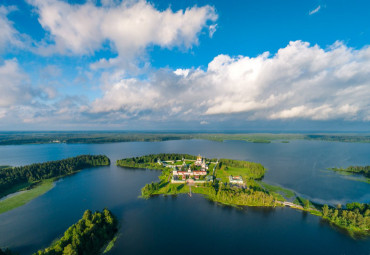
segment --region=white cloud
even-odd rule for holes
[[[26,104],[30,102],[30,101],[36,93],[36,91],[32,89],[28,82],[29,82],[27,75],[22,72],[19,67],[18,63],[16,59],[12,59],[10,60],[6,60],[0,67],[0,107],[10,107],[14,105],[21,104]]]
[[[23,42],[20,38],[21,35],[15,30],[11,21],[9,21],[7,17],[8,13],[15,10],[15,7],[10,7],[0,6],[0,52],[4,50],[6,47],[10,45],[14,47],[21,47],[23,46]]]
[[[316,45],[310,46],[308,42],[296,41],[279,50],[274,56],[267,53],[251,58],[242,56],[232,57],[225,55],[220,55],[214,58],[208,65],[207,70],[196,69],[160,70],[144,81],[137,79],[118,79],[110,85],[104,87],[104,96],[94,101],[91,106],[94,113],[119,113],[131,116],[155,119],[178,118],[184,120],[196,119],[203,121],[237,114],[246,120],[287,119],[330,120],[336,119],[347,120],[368,121],[370,114],[370,47],[357,50],[351,49],[341,43],[337,42],[325,50]]]
[[[39,21],[43,28],[49,32],[55,44],[51,46],[47,44],[40,48],[40,52],[46,54],[57,52],[64,54],[91,54],[100,49],[109,42],[110,47],[118,53],[120,59],[132,59],[151,45],[157,45],[161,47],[170,48],[177,46],[188,48],[198,43],[198,36],[202,29],[209,26],[208,23],[216,21],[217,15],[212,6],[194,7],[174,12],[170,9],[162,11],[155,9],[153,5],[143,0],[133,1],[124,1],[119,4],[115,1],[103,1],[103,6],[96,6],[92,1],[88,1],[84,4],[71,4],[57,0],[27,0],[35,7],[39,15]],[[95,66],[95,69],[112,63],[108,60],[103,60]]]
[[[214,25],[210,25],[209,28],[209,37],[212,38],[214,33],[216,32],[217,28],[217,24],[212,24]]]
[[[321,10],[321,5],[318,6],[318,7],[313,10],[312,9],[309,13],[309,15],[312,15],[318,12],[319,12],[320,8]]]

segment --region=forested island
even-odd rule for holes
[[[292,191],[276,186],[267,184],[262,181],[266,170],[261,164],[245,161],[226,159],[211,159],[203,158],[202,161],[208,164],[207,172],[203,179],[196,177],[195,171],[200,170],[193,167],[198,157],[192,155],[182,154],[153,154],[151,155],[117,160],[117,165],[123,167],[152,169],[161,171],[159,178],[159,182],[151,183],[144,186],[141,191],[142,197],[146,199],[156,195],[173,195],[189,193],[196,193],[201,194],[211,200],[222,204],[234,206],[267,206],[271,207],[282,206],[288,206],[309,212],[320,217],[341,228],[345,229],[353,236],[366,236],[370,235],[370,204],[351,203],[344,206],[339,205],[335,207],[313,203],[309,200],[298,197]],[[183,177],[187,172],[189,177],[181,178],[173,178],[181,172]],[[195,175],[190,175],[192,170]]]
[[[109,165],[110,161],[108,157],[101,155],[80,155],[82,156],[73,157],[61,160],[45,162],[46,163],[37,163],[29,165],[17,167],[11,167],[7,166],[0,169],[0,198],[16,192],[21,191],[17,194],[4,200],[0,201],[0,213],[8,211],[22,205],[31,200],[44,193],[53,187],[53,183],[55,179],[68,175],[73,174],[85,168],[100,166]]]
[[[352,174],[358,174],[363,176],[366,178],[370,179],[370,166],[350,166],[346,168],[330,168],[330,170],[347,173]]]
[[[98,211],[93,213],[89,210],[85,211],[82,218],[78,222],[67,229],[64,234],[63,237],[58,240],[53,242],[50,247],[38,251],[33,255],[62,255],[67,254],[91,255],[98,254],[109,251],[112,247],[118,230],[118,219],[107,209],[105,209],[101,212]]]
[[[359,142],[370,143],[370,134],[282,134],[260,133],[243,133],[239,134],[233,133],[193,133],[169,132],[165,133],[151,132],[143,132],[139,133],[115,131],[103,131],[69,132],[39,132],[0,132],[0,145],[42,144],[49,143],[103,143],[126,142],[153,142],[173,140],[194,139],[202,139],[215,141],[236,140],[258,143],[267,143],[283,141],[296,140],[313,140],[324,141],[347,142]]]

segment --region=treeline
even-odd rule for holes
[[[263,178],[265,173],[265,169],[262,164],[258,163],[237,160],[227,159],[221,159],[220,158],[218,166],[217,164],[217,169],[226,170],[230,167],[240,168],[244,168],[245,169],[244,173],[250,177],[254,179],[261,179]]]
[[[63,176],[64,175],[71,174],[79,170],[90,167],[108,165],[111,163],[108,157],[103,155],[83,155],[74,157],[61,160],[45,162],[46,163],[38,163],[19,167],[7,168],[0,170],[0,194],[13,187],[16,185],[24,183],[31,183],[50,178]]]
[[[9,145],[32,144],[39,144],[60,142],[63,143],[102,143],[125,142],[151,142],[186,139],[193,139],[193,135],[187,134],[176,134],[134,133],[106,132],[0,132],[0,145]]]
[[[336,208],[329,208],[326,204],[322,208],[322,214],[324,218],[335,224],[339,226],[344,227],[350,230],[363,231],[370,231],[370,204],[352,203],[346,205],[346,209],[342,209],[341,205]]]
[[[360,174],[366,177],[366,178],[370,178],[370,166],[349,166],[349,167],[342,169],[344,168],[332,168],[332,170],[337,171],[341,171],[348,172],[356,174]]]
[[[55,242],[49,247],[34,254],[35,255],[56,255],[69,254],[88,255],[99,254],[107,243],[114,238],[118,230],[118,222],[115,216],[108,210],[104,208],[103,212],[98,212],[93,213],[89,210],[85,211],[82,218],[75,224],[68,228],[63,237]]]

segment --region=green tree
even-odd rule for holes
[[[328,205],[325,204],[322,209],[323,216],[326,217],[328,216],[329,210]]]
[[[304,207],[305,209],[309,209],[310,205],[310,203],[308,199],[307,198],[304,202]]]

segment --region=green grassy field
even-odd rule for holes
[[[53,188],[54,184],[53,185],[54,181],[53,179],[48,179],[43,181],[38,185],[34,188],[30,190],[27,190],[14,196],[8,198],[4,200],[0,201],[0,214],[6,212],[23,205],[36,198],[36,197],[40,196],[48,191]]]
[[[225,183],[228,182],[229,182],[229,177],[230,175],[235,176],[241,176],[246,184],[249,185],[249,180],[253,179],[251,177],[250,169],[246,168],[242,168],[232,167],[228,166],[227,169],[217,169],[215,174],[217,179],[218,178],[222,180],[221,181]],[[211,168],[210,172],[212,170]]]
[[[274,192],[282,195],[287,198],[291,198],[295,197],[295,193],[291,190],[283,188],[279,186],[276,186],[268,184],[264,182],[260,182],[261,185],[270,192]]]

